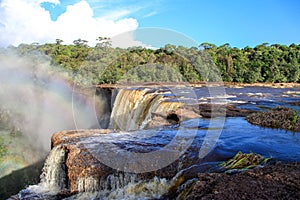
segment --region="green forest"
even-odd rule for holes
[[[122,81],[130,82],[177,81],[199,82],[202,81],[220,81],[245,83],[264,82],[276,83],[277,82],[300,82],[300,44],[292,44],[288,46],[284,45],[263,43],[253,47],[236,48],[226,44],[219,46],[208,43],[203,43],[196,47],[188,48],[181,46],[167,45],[163,47],[154,49],[139,47],[133,47],[125,49],[112,47],[110,39],[108,38],[98,37],[98,43],[93,47],[88,46],[88,41],[80,39],[76,40],[70,45],[65,45],[62,40],[58,39],[53,43],[41,44],[22,44],[16,47],[11,46],[1,51],[13,50],[17,52],[20,56],[24,56],[38,52],[41,52],[51,58],[51,65],[65,71],[79,84],[84,85],[110,83],[116,83]]]

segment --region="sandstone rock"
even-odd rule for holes
[[[78,142],[81,138],[86,138],[92,136],[104,134],[107,134],[113,132],[113,130],[107,129],[92,129],[88,130],[70,130],[58,132],[54,133],[51,138],[51,148],[60,144],[67,144],[74,143]]]
[[[199,118],[228,117],[244,117],[255,112],[250,110],[238,108],[232,105],[220,104],[198,104],[196,105],[185,105],[180,107],[175,110],[173,110],[166,112],[156,113],[152,113],[152,115],[151,119],[147,124],[146,128],[151,128],[159,126],[168,126],[174,124],[180,124],[181,121],[190,119]]]
[[[114,131],[107,129],[95,129],[93,130],[82,130],[66,131],[58,132],[53,135],[51,139],[52,148],[58,145],[62,145],[65,152],[66,161],[65,165],[67,170],[67,178],[69,187],[68,189],[71,193],[78,192],[78,180],[83,177],[93,177],[98,178],[102,176],[106,176],[113,171],[106,166],[102,164],[99,160],[92,155],[89,150],[84,147],[80,142],[86,138],[92,137],[96,137],[103,134],[108,134]]]
[[[226,117],[236,117],[241,116],[239,117],[244,117],[254,112],[249,110],[236,108],[235,106],[229,105],[213,105],[213,106],[209,104],[204,104],[199,106],[200,112],[200,114],[204,117],[209,117],[207,118],[213,117],[224,116],[224,113]]]
[[[139,141],[133,136],[128,135],[126,140],[126,135],[122,136],[123,133],[117,133],[111,130],[94,129],[96,130],[88,130],[66,131],[55,133],[52,137],[52,148],[61,145],[61,147],[64,151],[65,161],[64,168],[66,171],[67,188],[62,188],[72,194],[80,192],[98,190],[103,189],[100,182],[106,179],[110,174],[119,174],[124,172],[108,166],[101,161],[101,156],[107,156],[116,162],[122,162],[123,154],[113,154],[117,157],[111,157],[110,152],[116,153],[117,150],[113,149],[103,153],[103,147],[113,144],[129,152],[144,153],[157,150],[164,146],[164,142],[167,142],[172,139],[173,135],[165,135],[165,138],[169,137],[169,139],[164,140],[163,143],[157,142]],[[194,142],[183,155],[170,164],[157,170],[136,174],[137,177],[144,180],[148,180],[156,176],[169,179],[175,176],[178,171],[199,162],[198,153],[200,142]],[[132,160],[133,164],[137,165],[136,169],[142,166],[139,165],[143,165],[142,160]],[[165,155],[163,154],[157,157],[156,161],[166,159]],[[104,139],[105,135],[114,137],[114,139]],[[181,151],[173,147],[171,151]],[[151,160],[150,163],[155,164],[156,160]]]

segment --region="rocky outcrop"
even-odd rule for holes
[[[58,132],[53,134],[51,138],[51,149],[56,146],[60,144],[75,144],[81,140],[81,139],[86,138],[93,136],[99,135],[106,134],[113,132],[112,130],[106,129],[91,129],[89,130],[74,130],[64,131]]]
[[[100,129],[96,130],[84,130],[68,131],[58,132],[54,134],[51,139],[52,148],[61,145],[64,150],[65,154],[65,167],[67,176],[66,179],[68,182],[69,188],[64,188],[71,193],[78,193],[78,181],[85,177],[92,177],[100,180],[101,177],[105,177],[112,172],[112,169],[104,165],[95,157],[91,153],[92,149],[88,150],[82,143],[85,139],[89,139],[91,137],[95,137],[110,133],[112,132],[112,130],[104,129]]]
[[[147,130],[147,138],[144,140],[138,137],[144,131],[128,132],[118,132],[106,129],[101,129],[97,130],[86,130],[66,131],[55,133],[52,137],[52,150],[47,159],[43,172],[42,177],[49,177],[46,179],[52,183],[60,183],[57,193],[49,196],[49,193],[36,194],[28,189],[22,190],[19,196],[32,197],[36,199],[60,199],[75,195],[79,195],[83,192],[95,192],[111,190],[116,187],[125,188],[132,183],[132,178],[135,179],[134,184],[136,190],[143,188],[145,184],[149,184],[154,181],[155,187],[159,187],[163,184],[163,189],[160,194],[159,198],[180,199],[210,198],[220,199],[225,196],[229,199],[242,198],[244,194],[248,198],[264,197],[267,195],[277,195],[281,196],[286,195],[292,199],[296,196],[287,193],[290,186],[290,191],[298,195],[299,187],[298,181],[299,173],[299,164],[294,165],[284,165],[283,167],[271,166],[264,169],[255,169],[233,175],[221,174],[215,172],[223,172],[227,169],[221,167],[218,162],[205,162],[206,158],[201,160],[198,156],[202,138],[196,136],[191,144],[187,149],[179,158],[169,165],[153,171],[138,173],[127,173],[123,171],[127,169],[110,167],[102,160],[106,157],[113,162],[124,162],[124,157],[129,156],[121,150],[128,152],[143,153],[152,152],[165,146],[175,136],[170,132],[159,132],[158,135],[153,135],[151,130]],[[138,168],[142,165],[145,160],[137,160],[133,157],[126,162],[130,162]],[[155,165],[156,162],[168,158],[162,154],[156,158],[147,163]],[[180,151],[172,146],[171,151]],[[248,188],[258,188],[254,192]],[[55,155],[59,157],[48,158]],[[275,191],[271,189],[275,187]],[[160,139],[156,138],[159,135]]]
[[[252,124],[262,126],[262,127],[277,128],[294,131],[296,132],[300,132],[300,117],[299,117],[297,112],[291,109],[284,107],[277,107],[264,112],[252,114],[246,117],[246,120]]]
[[[88,192],[101,190],[103,186],[103,181],[105,182],[108,176],[114,174],[118,176],[123,173],[124,169],[117,169],[106,165],[101,156],[106,156],[111,160],[115,160],[115,162],[122,162],[122,159],[127,156],[117,149],[123,149],[127,152],[145,153],[159,149],[163,147],[172,139],[173,135],[165,135],[165,140],[153,142],[154,141],[144,141],[136,139],[135,133],[125,134],[106,129],[100,129],[98,130],[88,130],[66,131],[55,133],[52,137],[52,148],[58,147],[64,150],[65,162],[63,168],[67,177],[62,178],[68,182],[64,184],[68,187],[66,188],[61,188],[61,191],[68,191],[68,194],[74,194],[80,192]],[[178,171],[192,165],[200,162],[198,155],[199,145],[202,145],[198,142],[194,142],[185,153],[169,165],[153,171],[141,173],[134,173],[138,180],[148,180],[156,176],[170,179],[175,176]],[[143,160],[132,160],[133,164],[137,165],[137,168],[143,166]],[[163,153],[157,157],[157,160],[166,159]],[[173,148],[168,151],[180,151],[179,149]],[[109,146],[109,150],[105,152],[105,146]],[[112,144],[117,146],[117,148],[111,148]],[[113,158],[110,154],[111,152],[115,153]],[[150,162],[155,165],[155,161],[154,160]]]
[[[200,115],[203,117],[207,118],[223,116],[230,117],[244,117],[254,112],[254,111],[249,110],[245,109],[241,109],[236,107],[232,105],[222,104],[199,104],[198,110]],[[197,111],[197,107],[193,109]]]
[[[160,126],[168,126],[173,125],[180,124],[181,121],[189,119],[197,118],[201,118],[201,115],[195,110],[188,107],[180,107],[179,109],[173,110],[167,111],[169,112],[152,113],[151,118],[148,122],[145,128],[152,128]]]
[[[215,200],[231,199],[299,199],[300,193],[300,183],[299,179],[300,175],[300,163],[296,163],[292,164],[281,164],[265,166],[264,168],[258,168],[233,175],[214,173],[206,174],[208,173],[200,173],[198,176],[199,180],[192,186],[190,194],[184,199],[217,199]]]
[[[181,121],[191,119],[198,118],[202,118],[225,117],[245,117],[251,114],[256,112],[254,111],[245,109],[241,109],[236,107],[232,105],[220,104],[199,104],[195,105],[185,105],[180,107],[175,110],[171,110],[167,112],[156,113],[152,113],[151,118],[147,124],[146,128],[151,128],[159,126],[167,126],[176,124],[180,124]]]
[[[240,116],[244,117],[254,112],[249,110],[237,108],[236,106],[225,103],[227,102],[217,103],[200,103],[195,99],[191,102],[191,97],[196,98],[197,97],[189,94],[190,90],[184,91],[177,91],[178,96],[174,95],[170,89],[159,88],[155,85],[124,87],[126,86],[116,86],[102,85],[97,87],[97,96],[101,97],[102,99],[97,107],[106,109],[104,113],[103,110],[97,110],[99,122],[101,122],[100,127],[129,131],[147,128],[177,124],[184,120],[203,117],[205,118],[222,117],[235,117]],[[178,84],[177,89],[180,88]]]

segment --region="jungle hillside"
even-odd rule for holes
[[[152,81],[157,80],[166,81],[186,81],[190,82],[211,81],[221,81],[215,76],[214,69],[210,66],[216,66],[223,81],[229,82],[248,83],[257,83],[300,82],[300,44],[295,44],[287,45],[263,43],[252,48],[248,46],[241,48],[231,47],[229,43],[219,46],[209,43],[203,43],[196,47],[189,48],[181,46],[167,45],[163,47],[154,49],[141,47],[132,47],[125,49],[113,47],[109,38],[99,37],[98,42],[93,48],[88,45],[88,41],[81,39],[75,40],[73,44],[65,45],[62,40],[58,39],[53,43],[40,44],[36,43],[30,44],[21,44],[17,47],[11,46],[6,48],[0,49],[0,54],[5,55],[5,53],[11,51],[15,52],[20,56],[28,56],[40,53],[47,56],[51,62],[51,66],[66,72],[79,84],[86,85],[107,83],[112,84],[117,82],[124,78],[128,81]],[[137,70],[138,66],[144,70]]]

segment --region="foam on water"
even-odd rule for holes
[[[155,177],[150,180],[142,180],[138,179],[134,176],[125,174],[124,176],[120,175],[116,176],[117,175],[112,175],[108,176],[105,182],[103,182],[104,186],[101,190],[93,191],[82,192],[66,199],[102,199],[106,200],[111,199],[154,199],[160,198],[162,194],[165,194],[168,190],[170,186],[170,182],[167,179]],[[125,176],[126,176],[130,179],[126,180]]]
[[[154,92],[147,88],[142,90],[122,89],[118,92],[113,108],[111,116],[110,124],[110,128],[115,129],[126,130],[124,131],[143,129],[147,124],[150,119],[153,112],[160,113],[166,113],[169,111],[174,110],[182,105],[182,103],[173,101],[166,101],[164,96],[160,94]]]
[[[65,162],[65,152],[61,145],[58,145],[51,150],[45,162],[42,174],[40,183],[36,185],[32,185],[20,191],[18,195],[20,199],[55,199],[56,194],[63,189],[67,187],[67,178]]]

